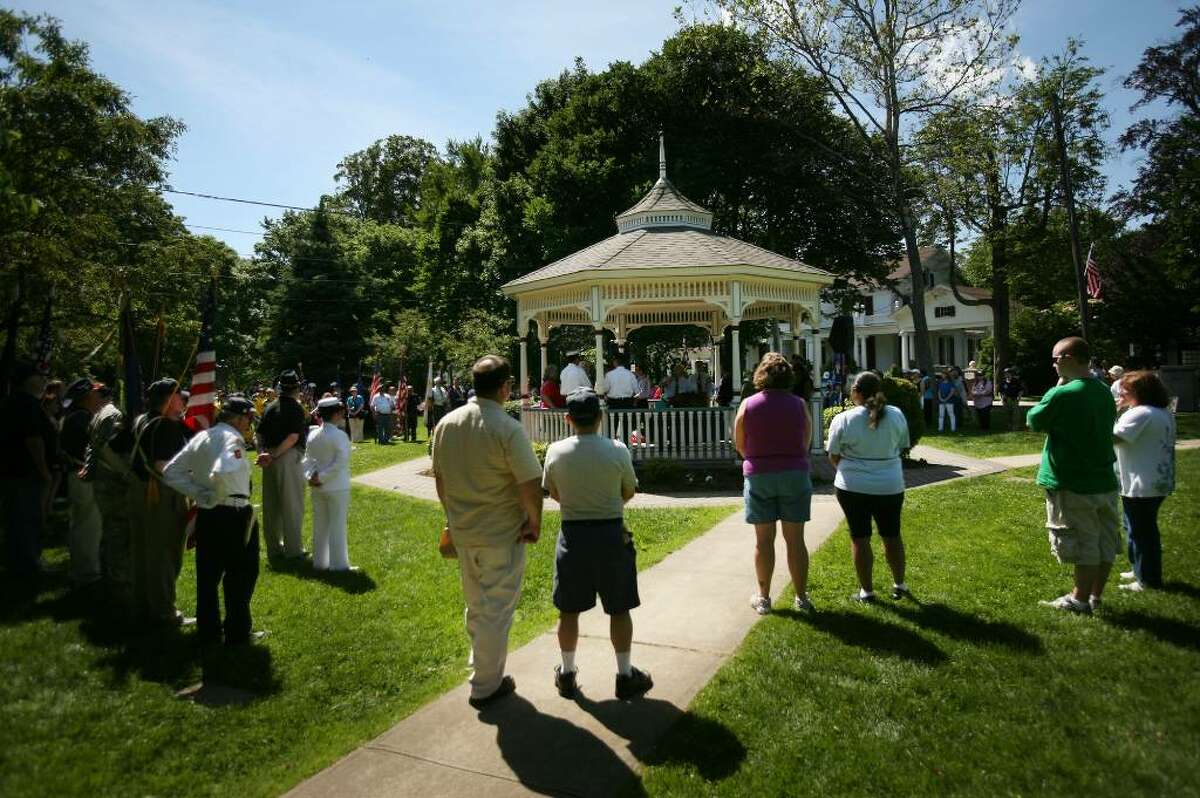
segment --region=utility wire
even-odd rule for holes
[[[253,231],[203,225],[188,223],[183,224],[187,227],[197,229],[236,233],[258,236],[263,237],[264,233],[260,231]]]

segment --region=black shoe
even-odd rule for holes
[[[514,692],[516,687],[514,678],[510,676],[504,676],[498,688],[491,694],[487,696],[479,698],[469,698],[468,702],[474,709],[481,709],[502,698]]]
[[[649,673],[642,671],[636,668],[631,668],[631,673],[627,675],[617,674],[616,679],[616,697],[620,700],[630,699],[645,694],[653,687],[653,681]]]
[[[891,598],[896,601],[906,598],[916,602],[915,597],[908,588],[894,585],[891,591]]]
[[[561,665],[556,665],[554,669],[555,676],[554,681],[555,686],[560,696],[570,699],[575,697],[577,691],[576,676],[578,671],[572,671],[564,673]]]
[[[876,602],[876,596],[874,592],[864,595],[859,590],[850,595],[850,600],[855,602],[869,604]]]

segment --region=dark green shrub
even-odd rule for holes
[[[883,376],[882,381],[883,392],[888,403],[897,407],[903,412],[908,425],[911,445],[915,446],[924,433],[925,426],[920,396],[916,384],[906,379],[887,376]],[[836,405],[823,409],[824,428],[826,432],[835,415],[854,407],[853,403],[845,406]]]

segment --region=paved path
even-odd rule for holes
[[[435,480],[426,474],[431,467],[430,457],[422,457],[365,474],[354,479],[356,483],[397,491],[415,498],[437,501]],[[627,507],[642,508],[682,506],[715,506],[733,504],[741,502],[741,493],[737,491],[696,494],[681,493],[663,494],[639,493],[628,503]],[[547,497],[544,506],[549,510],[560,509],[555,501]]]
[[[605,618],[598,610],[582,616],[578,662],[581,696],[573,701],[560,698],[552,686],[552,667],[559,661],[557,641],[551,630],[509,655],[508,670],[518,684],[517,694],[478,714],[468,706],[466,684],[438,697],[377,738],[291,790],[291,796],[417,796],[486,795],[490,798],[536,794],[571,796],[610,796],[630,786],[637,795],[637,770],[652,758],[656,744],[759,620],[747,604],[753,588],[752,533],[739,511],[638,576],[643,606],[633,612],[635,631],[633,661],[656,676],[656,687],[642,700],[620,703],[613,698],[614,663]],[[914,488],[956,478],[972,477],[1038,463],[1038,455],[978,460],[919,445],[913,455],[932,464],[927,468],[906,470],[906,481]],[[359,482],[433,499],[432,480],[416,473],[429,466],[426,459],[361,476]],[[826,541],[843,518],[835,499],[828,494],[815,496],[805,538],[811,551]],[[789,584],[781,543],[772,591],[777,595]],[[700,504],[695,498],[661,497],[667,504],[645,503],[641,507]],[[728,504],[730,497],[718,497],[703,503]],[[1200,441],[1188,441],[1179,448],[1200,447]]]

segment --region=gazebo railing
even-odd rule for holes
[[[606,409],[603,424],[603,434],[626,443],[634,460],[668,459],[684,461],[737,461],[739,457],[733,445],[733,425],[736,407],[698,407],[694,408],[638,409]],[[551,443],[569,437],[571,432],[563,409],[522,408],[521,421],[528,437],[532,442]],[[824,440],[821,394],[815,392],[809,402],[811,447],[812,453],[822,453]]]
[[[732,440],[735,408],[701,407],[697,408],[639,409],[606,409],[604,417],[602,434],[627,444],[635,462],[659,458],[689,461],[735,460],[737,456]],[[521,411],[523,427],[532,442],[550,443],[568,437],[571,433],[563,410],[528,408]]]

